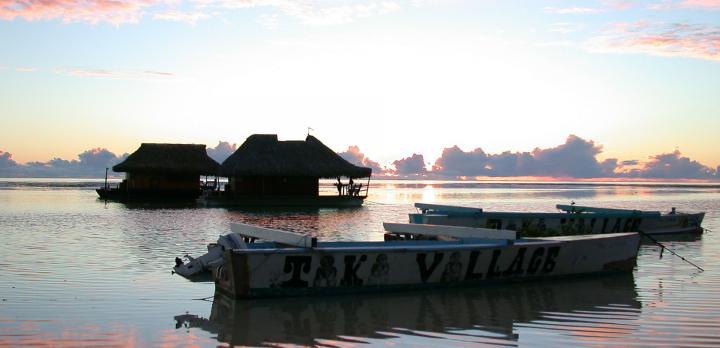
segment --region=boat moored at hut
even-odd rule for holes
[[[122,162],[112,167],[113,171],[126,173],[123,181],[116,187],[110,188],[107,184],[102,188],[96,190],[100,197],[104,199],[129,200],[194,200],[202,194],[200,176],[205,175],[217,175],[219,168],[219,164],[207,155],[206,146],[201,144],[142,143],[140,147]]]
[[[367,195],[371,172],[370,168],[356,166],[345,160],[313,136],[309,135],[305,140],[293,141],[279,141],[276,134],[254,134],[249,137],[232,155],[223,162],[220,168],[220,175],[228,178],[228,183],[222,192],[206,197],[205,201],[208,205],[275,206],[298,206],[329,207],[360,206]],[[320,179],[337,180],[331,190],[321,193]]]

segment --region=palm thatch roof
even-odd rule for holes
[[[227,177],[244,176],[299,176],[325,178],[331,178],[341,176],[357,178],[370,177],[372,169],[354,165],[345,160],[313,136],[308,135],[305,141],[279,141],[276,134],[253,134],[228,158],[221,165],[220,174]]]
[[[112,168],[115,172],[147,173],[166,174],[209,175],[216,175],[220,165],[206,154],[206,145],[200,144],[175,144],[153,143],[142,143],[140,147],[123,161]]]

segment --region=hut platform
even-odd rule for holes
[[[306,207],[321,208],[344,207],[360,207],[363,203],[365,196],[307,196],[289,195],[255,196],[251,195],[233,196],[209,196],[198,198],[198,204],[210,207],[257,206],[292,207]]]

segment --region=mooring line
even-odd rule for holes
[[[196,298],[191,300],[208,301],[211,299],[215,297],[213,296],[207,296],[209,297],[201,298]],[[212,302],[211,300],[210,302]]]
[[[700,267],[692,262],[686,259],[672,250],[667,247],[648,234],[641,230],[637,231],[642,235],[646,237],[661,247],[660,256],[661,259],[662,257],[663,251],[666,250],[670,252],[672,254],[678,257],[691,265],[704,272],[704,269]]]

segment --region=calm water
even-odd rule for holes
[[[0,346],[225,346],[229,345],[430,346],[513,345],[534,346],[720,346],[720,187],[697,185],[543,185],[499,183],[375,182],[366,205],[358,209],[329,209],[294,211],[255,211],[106,203],[97,199],[92,184],[81,180],[0,180]],[[232,301],[222,297],[213,298],[214,288],[211,283],[191,283],[170,273],[175,256],[203,253],[207,243],[228,232],[230,221],[241,221],[310,233],[326,240],[381,240],[383,221],[405,222],[414,202],[454,203],[496,210],[553,211],[555,204],[574,201],[580,204],[660,210],[706,210],[703,226],[713,231],[693,240],[665,242],[669,247],[706,269],[704,273],[666,252],[661,260],[654,245],[642,246],[637,267],[633,275],[411,293],[270,300]]]

